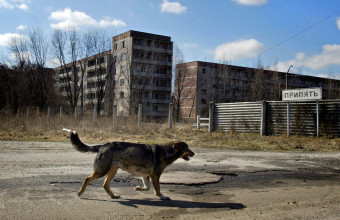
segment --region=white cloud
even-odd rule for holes
[[[29,9],[28,5],[24,4],[19,4],[21,5],[16,5],[16,7],[22,9],[20,10],[28,11]]]
[[[258,5],[262,5],[267,3],[269,1],[267,0],[231,0],[234,2],[238,4],[247,5],[247,6]]]
[[[322,47],[322,53],[311,56],[308,56],[303,53],[298,53],[294,59],[284,62],[279,62],[277,66],[279,71],[283,71],[287,70],[290,65],[293,65],[295,69],[296,68],[304,68],[302,67],[308,68],[312,70],[320,70],[330,65],[340,65],[340,45],[335,44],[329,45],[331,44],[327,44]]]
[[[125,26],[123,27],[127,26],[125,22],[123,20],[119,19],[114,19],[110,20],[109,18],[105,19],[102,19],[99,23],[100,26],[104,28],[110,26],[116,26],[114,27]]]
[[[0,46],[8,46],[10,42],[11,38],[16,37],[20,37],[20,35],[19,34],[11,33],[7,33],[5,34],[0,34]]]
[[[19,26],[15,28],[18,30],[23,30],[27,28],[29,26],[25,25],[19,25]]]
[[[340,31],[340,17],[337,17],[337,22],[336,20],[338,28]]]
[[[167,0],[163,0],[163,3],[161,5],[161,12],[165,12],[178,14],[183,13],[187,11],[187,7],[183,6],[178,2],[170,2]]]
[[[47,60],[46,65],[48,66],[46,67],[53,68],[60,66],[59,60],[56,58],[54,59]]]
[[[79,29],[79,26],[96,26],[98,25],[102,27],[114,26],[117,27],[122,26],[126,26],[126,23],[120,19],[111,19],[113,20],[103,19],[98,22],[90,16],[83,12],[77,11],[73,11],[69,8],[65,8],[64,10],[59,10],[51,13],[49,19],[54,20],[60,22],[51,24],[51,27],[55,29],[63,29],[72,26],[78,27]]]
[[[233,60],[233,61],[241,59],[249,58],[255,56],[260,53],[264,49],[264,45],[260,42],[254,39],[249,39],[245,40],[241,40],[233,42],[226,43],[219,46],[215,49],[215,59],[220,60]]]
[[[59,23],[57,23],[51,24],[51,27],[55,29],[61,29],[66,28],[70,26],[74,26],[91,25],[95,25],[97,22],[92,18],[83,12],[76,11],[72,11],[70,8],[66,8],[63,10],[59,10],[51,13],[49,18],[53,20],[59,21]]]
[[[10,9],[11,10],[17,8],[22,9],[20,10],[28,11],[29,9],[28,5],[23,2],[26,2],[26,0],[0,0],[0,8]],[[22,4],[16,4],[16,2],[20,2]]]
[[[10,3],[6,0],[0,0],[0,8],[10,9],[14,9],[15,8],[13,4]]]
[[[183,47],[188,48],[195,48],[199,46],[195,43],[185,43],[184,42]]]

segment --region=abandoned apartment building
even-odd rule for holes
[[[209,102],[247,102],[267,100],[272,101],[278,101],[282,100],[282,90],[286,88],[303,88],[322,87],[323,99],[340,99],[340,80],[330,79],[268,70],[244,67],[222,64],[207,62],[196,61],[194,62],[181,63],[176,66],[176,81],[179,77],[181,83],[175,83],[175,97],[180,97],[179,109],[180,118],[195,118],[197,115],[208,116],[209,106]],[[182,88],[176,88],[179,84]]]
[[[103,110],[109,113],[113,105],[117,106],[117,116],[126,116],[132,112],[136,113],[139,105],[143,105],[143,116],[157,118],[167,117],[169,104],[171,100],[171,92],[173,44],[171,37],[135,31],[128,31],[112,38],[112,49],[86,59],[85,72],[82,85],[80,99],[77,105],[92,106],[97,105],[98,98],[103,95],[102,91],[107,90],[102,98]],[[179,109],[179,118],[195,118],[197,114],[208,116],[208,107],[210,102],[238,102],[272,100],[281,100],[282,89],[321,87],[323,91],[323,99],[330,99],[340,98],[340,80],[331,79],[267,70],[207,62],[195,61],[178,64],[175,71],[176,75],[174,93],[174,107]],[[67,64],[66,70],[59,67],[55,69],[59,77],[59,91],[66,96],[67,90],[71,88],[67,86],[73,83],[72,76],[73,64]],[[78,61],[76,69],[79,87],[81,77],[81,70],[79,66],[82,62]]]
[[[143,107],[143,115],[147,117],[160,118],[167,116],[171,96],[172,62],[173,45],[171,37],[135,31],[128,31],[112,38],[112,49],[93,56],[86,59],[85,72],[82,85],[79,105],[83,102],[87,106],[96,105],[96,101],[103,93],[104,88],[106,97],[102,97],[103,109],[109,112],[113,105],[117,105],[117,116],[123,116],[128,115],[132,111],[136,111],[140,103]],[[66,97],[69,83],[73,84],[72,75],[73,64],[67,64],[67,68],[64,72],[60,67],[54,69],[59,75],[59,91]],[[79,61],[76,68],[77,76],[80,80],[82,74]]]

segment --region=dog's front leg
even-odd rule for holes
[[[160,189],[160,185],[159,181],[160,177],[159,175],[152,175],[151,177],[154,188],[155,194],[157,196],[162,200],[172,200],[169,197],[165,196],[162,194],[161,195]]]
[[[149,176],[147,177],[142,177],[142,179],[144,187],[138,186],[135,187],[135,190],[138,191],[146,191],[150,190],[150,178]]]

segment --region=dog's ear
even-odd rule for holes
[[[186,145],[185,142],[181,141],[175,141],[172,146],[174,149],[178,151],[179,150],[183,149],[185,146]]]

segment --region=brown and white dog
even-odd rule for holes
[[[93,166],[93,173],[85,179],[81,188],[78,192],[79,197],[85,190],[88,185],[94,180],[103,176],[105,176],[104,187],[105,191],[113,198],[119,198],[121,197],[110,190],[110,183],[116,174],[119,168],[128,172],[133,175],[142,177],[144,186],[136,186],[134,190],[142,191],[146,191],[150,189],[150,178],[153,184],[155,193],[161,200],[169,200],[170,198],[160,193],[160,177],[166,167],[179,158],[189,161],[195,154],[191,151],[186,143],[181,141],[176,141],[171,143],[159,145],[154,143],[154,145],[125,142],[112,142],[101,145],[89,146],[81,142],[78,136],[77,132],[66,129],[62,129],[71,133],[70,138],[71,142],[75,149],[81,152],[96,152],[97,154]]]

